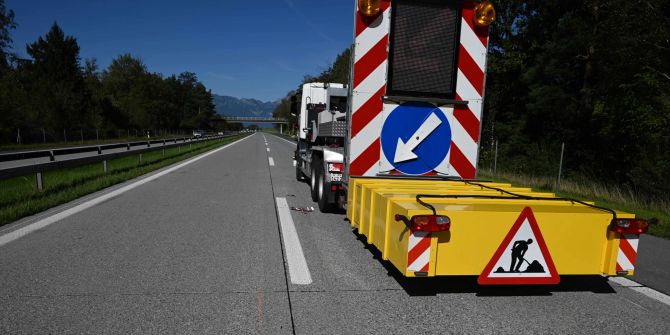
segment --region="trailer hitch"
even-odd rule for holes
[[[395,220],[397,221],[401,221],[405,224],[408,229],[411,229],[412,224],[410,219],[404,215],[396,214],[395,216]]]

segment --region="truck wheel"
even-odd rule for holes
[[[318,201],[318,189],[317,191],[318,183],[318,177],[319,171],[318,164],[318,160],[314,160],[312,165],[311,168],[310,185],[311,197],[313,201]]]
[[[332,211],[333,204],[328,201],[331,192],[330,187],[330,183],[325,181],[325,173],[319,173],[318,180],[318,206],[321,212],[326,213]]]

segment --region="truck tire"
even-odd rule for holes
[[[318,206],[321,212],[326,213],[331,212],[333,208],[333,203],[329,203],[330,193],[332,192],[330,188],[330,183],[325,181],[325,173],[320,172],[318,178],[318,184],[317,188],[318,192]]]
[[[319,162],[318,159],[316,159],[312,161],[310,180],[310,189],[311,197],[313,201],[318,201],[318,175],[320,170],[319,166]]]

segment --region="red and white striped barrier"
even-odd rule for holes
[[[428,272],[430,265],[430,257],[431,235],[429,232],[415,231],[409,236],[408,245],[408,266],[407,270],[414,272]]]
[[[635,269],[637,254],[638,245],[639,239],[639,235],[633,234],[625,234],[621,235],[619,245],[616,268],[617,271],[632,271]]]

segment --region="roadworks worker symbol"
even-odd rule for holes
[[[478,283],[482,285],[513,284],[557,284],[560,280],[550,254],[541,233],[536,220],[530,207],[526,207],[508,233],[478,279]]]

